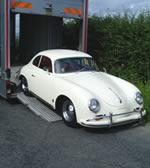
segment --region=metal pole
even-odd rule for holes
[[[84,33],[84,49],[83,47],[84,52],[87,52],[87,42],[88,28],[88,0],[85,0],[84,9],[84,25],[83,23],[84,27],[83,25]]]
[[[0,0],[0,27],[1,25],[0,32],[0,46],[1,64],[1,70],[0,87],[0,95],[5,98],[7,98],[7,83],[9,82],[10,76],[10,0]]]
[[[83,19],[81,21],[80,26],[81,24],[80,30],[79,45],[79,50],[85,52],[87,52],[87,41],[88,27],[88,0],[83,0]]]
[[[0,19],[1,23],[1,35],[0,33],[1,37],[0,36],[1,40],[1,65],[2,79],[6,79],[8,78],[6,70],[10,68],[10,23],[9,25],[10,21],[10,1],[8,0],[1,0],[1,21]]]

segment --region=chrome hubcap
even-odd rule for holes
[[[68,110],[70,111],[68,112],[73,112],[74,110],[74,109],[73,105],[69,105]]]
[[[24,92],[25,90],[25,93],[28,89],[27,83],[23,80],[22,83],[22,88]]]
[[[64,102],[63,107],[63,116],[65,120],[69,122],[73,121],[74,117],[74,108],[73,104],[69,101],[65,101],[67,102]]]

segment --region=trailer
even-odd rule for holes
[[[79,19],[81,24],[80,28],[79,41],[79,50],[85,52],[87,48],[87,38],[88,16],[88,0],[34,0],[0,0],[0,96],[6,99],[10,99],[16,97],[18,93],[18,85],[17,78],[16,74],[21,65],[25,65],[36,53],[42,50],[58,48],[62,48],[63,35],[63,19],[66,18]],[[19,49],[20,53],[18,56],[16,49],[16,34],[16,15],[19,14],[20,18],[20,45]],[[17,67],[16,65],[17,60],[21,64]]]

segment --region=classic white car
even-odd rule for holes
[[[135,86],[130,83],[126,81],[116,77],[103,72],[100,72],[95,62],[90,55],[82,52],[70,50],[47,50],[39,53],[26,65],[21,69],[20,73],[21,87],[24,93],[27,94],[31,93],[37,96],[45,102],[52,106],[52,108],[59,112],[60,112],[65,123],[70,126],[75,126],[78,124],[88,127],[102,127],[123,124],[136,121],[141,120],[146,113],[143,107],[143,98],[141,93]]]

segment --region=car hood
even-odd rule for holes
[[[127,96],[126,89],[124,89],[122,83],[124,83],[129,87],[131,84],[125,81],[120,79],[121,78],[114,77],[105,73],[101,72],[78,72],[80,73],[64,75],[64,80],[75,84],[91,93],[92,96],[93,94],[93,98],[96,98],[100,100],[100,101],[102,100],[106,103],[112,106],[124,106],[127,102]],[[120,82],[116,79],[118,79],[121,81],[121,85]]]

